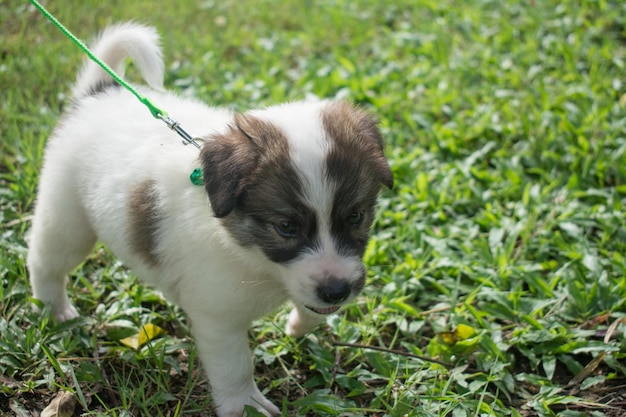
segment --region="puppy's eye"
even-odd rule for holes
[[[276,231],[282,236],[286,238],[291,238],[296,237],[298,232],[298,228],[296,224],[289,221],[281,221],[283,222],[276,223],[275,226]]]
[[[354,227],[359,225],[363,222],[364,218],[364,213],[361,211],[355,211],[351,213],[350,214],[347,220],[350,226]]]

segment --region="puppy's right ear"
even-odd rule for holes
[[[215,216],[219,218],[226,216],[233,210],[246,185],[246,179],[250,177],[258,161],[259,153],[253,137],[245,131],[246,117],[236,114],[233,122],[226,133],[212,136],[203,144],[200,154],[200,158],[203,174],[204,186],[207,193]]]

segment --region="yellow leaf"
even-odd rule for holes
[[[162,328],[153,324],[149,323],[142,327],[138,333],[129,337],[119,340],[124,345],[130,347],[136,350],[148,342],[166,333]]]
[[[438,333],[439,336],[446,345],[453,346],[458,342],[469,338],[474,335],[475,331],[473,327],[463,324],[459,324],[453,331],[449,332],[442,332]]]
[[[454,332],[457,336],[458,340],[464,340],[469,338],[474,335],[475,331],[473,327],[463,324],[459,324],[454,331]]]
[[[455,344],[456,344],[457,340],[456,336],[454,332],[442,332],[438,333],[439,336],[445,344],[451,346]]]

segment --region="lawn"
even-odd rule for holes
[[[109,23],[132,19],[157,26],[163,38],[167,87],[217,105],[241,110],[312,96],[345,98],[363,106],[379,118],[397,187],[383,192],[366,258],[369,283],[361,297],[310,335],[298,340],[284,334],[287,307],[255,323],[250,331],[259,387],[290,416],[626,416],[626,2],[615,0],[576,1],[508,0],[285,1],[263,0],[176,2],[89,0],[45,3],[79,38],[87,40]],[[70,293],[83,317],[61,324],[32,308],[25,264],[29,226],[45,142],[68,102],[68,92],[84,56],[26,1],[0,1],[0,416],[35,416],[61,392],[68,391],[77,402],[73,416],[210,416],[212,405],[183,313],[137,279],[101,245],[72,275]],[[136,348],[125,342],[148,324],[161,327],[163,334]]]

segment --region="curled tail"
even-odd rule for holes
[[[130,57],[138,68],[145,81],[153,88],[159,90],[163,89],[164,66],[160,47],[158,34],[154,28],[129,22],[107,27],[90,47],[93,54],[105,63],[122,78],[125,74],[125,58]],[[100,92],[107,87],[116,83],[98,64],[89,59],[80,72],[73,90],[73,98],[77,99]]]

